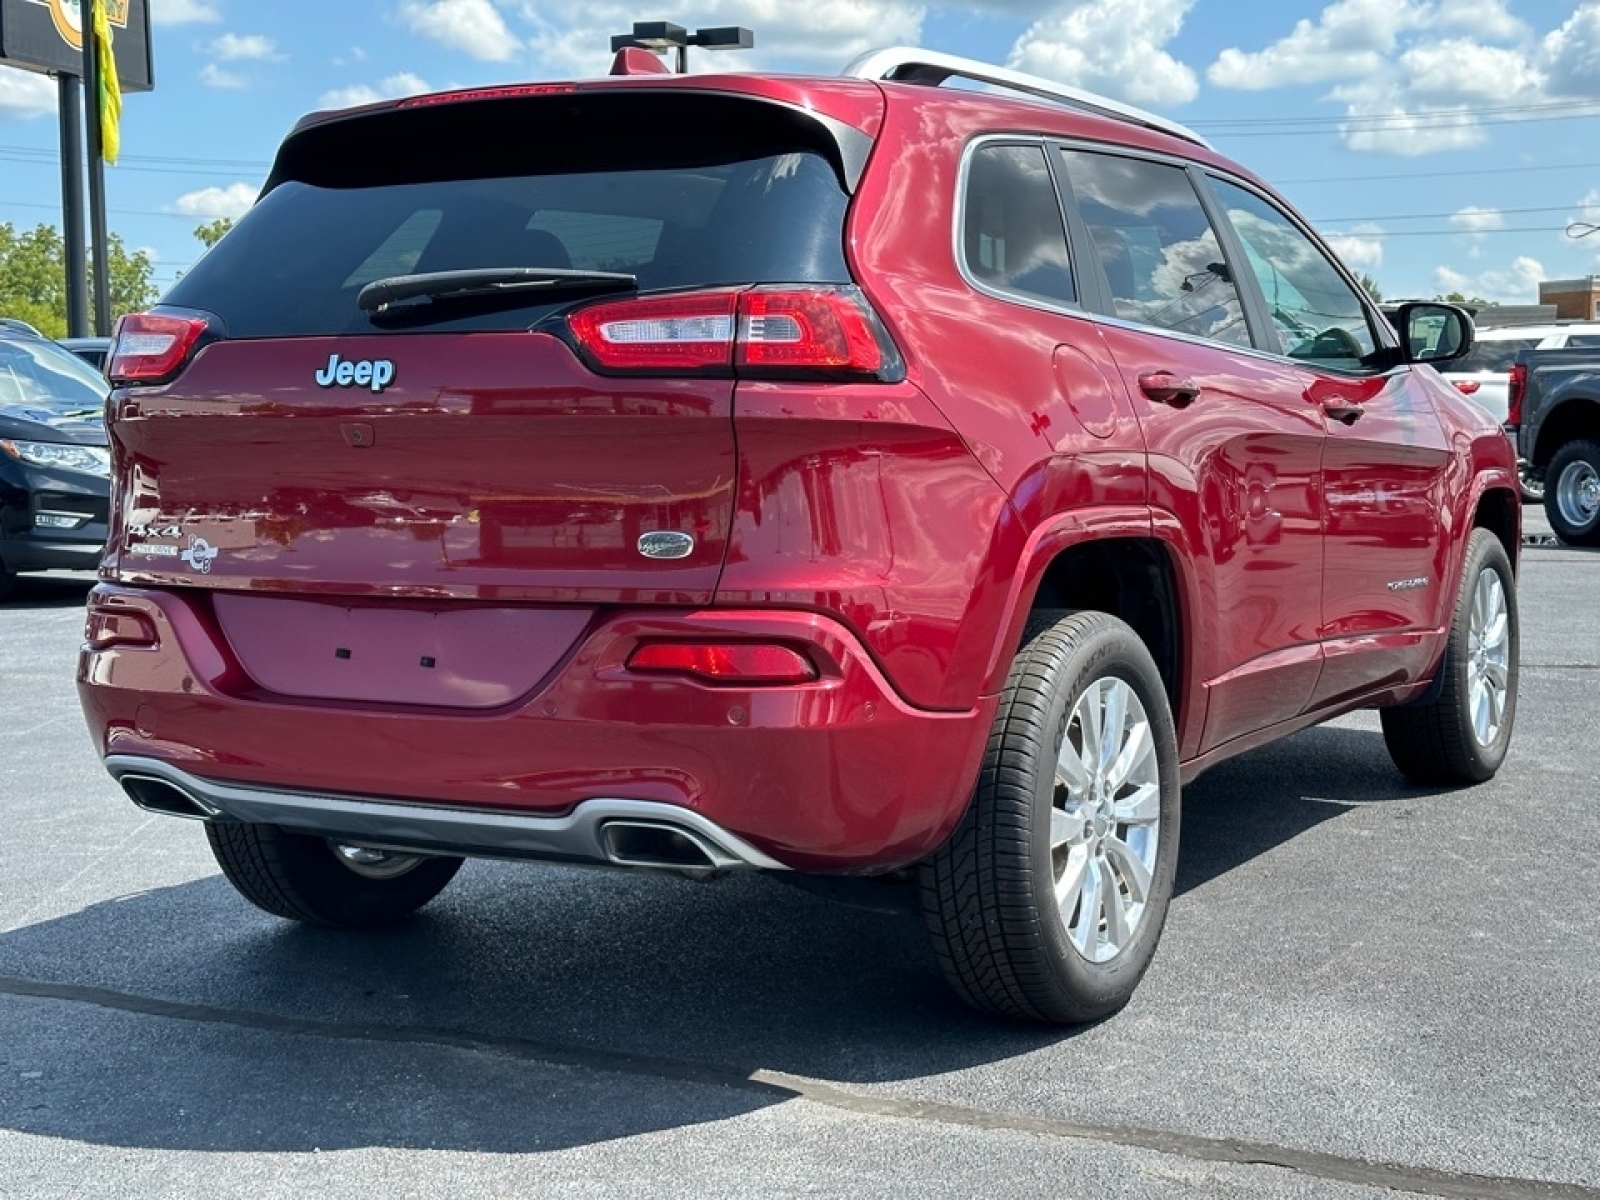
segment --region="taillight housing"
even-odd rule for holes
[[[813,682],[820,677],[817,668],[803,652],[789,645],[763,642],[660,641],[641,643],[627,659],[627,669],[636,672],[682,676],[715,686],[770,686]]]
[[[162,383],[175,376],[191,357],[209,327],[209,320],[203,314],[175,311],[129,314],[119,319],[114,330],[106,361],[105,373],[112,384],[129,385]]]
[[[1469,396],[1473,395],[1481,389],[1481,384],[1478,380],[1462,379],[1452,380],[1453,385],[1461,394]]]
[[[1508,383],[1508,410],[1506,420],[1507,425],[1520,426],[1527,381],[1527,368],[1523,362],[1514,362],[1510,368]]]
[[[904,379],[904,362],[884,326],[857,287],[827,285],[772,285],[739,290],[722,289],[594,303],[567,316],[567,327],[578,352],[592,368],[602,373],[679,373],[752,378],[893,381]]]

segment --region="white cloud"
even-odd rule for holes
[[[1502,105],[1520,98],[1535,99],[1542,81],[1525,54],[1521,50],[1487,45],[1467,39],[1449,39],[1416,44],[1401,55],[1397,63],[1408,98],[1421,105]]]
[[[0,118],[28,119],[56,112],[58,90],[57,85],[47,76],[14,69],[0,68]]]
[[[222,19],[215,5],[204,0],[151,0],[150,7],[151,21],[158,26],[166,26],[197,23],[215,23]]]
[[[326,92],[319,98],[318,105],[324,109],[348,108],[406,96],[421,94],[434,90],[425,80],[410,72],[402,72],[386,78],[376,85],[359,84]]]
[[[1177,35],[1194,0],[1087,0],[1036,21],[1013,45],[1007,65],[1137,104],[1165,107],[1186,103],[1199,92],[1195,72],[1163,49]]]
[[[1484,231],[1501,229],[1505,227],[1504,215],[1497,209],[1474,206],[1467,206],[1458,210],[1449,217],[1449,223],[1455,228],[1466,232],[1479,233]]]
[[[492,0],[405,0],[400,11],[401,18],[413,31],[447,46],[484,61],[503,62],[512,59],[521,45],[519,39],[513,35]]]
[[[223,217],[233,219],[243,215],[255,201],[259,191],[258,186],[238,181],[225,187],[213,186],[186,193],[178,197],[171,207],[172,211],[180,215],[210,220]]]
[[[1424,10],[1407,0],[1340,0],[1324,9],[1316,23],[1301,18],[1289,35],[1254,53],[1231,47],[1224,49],[1206,73],[1209,81],[1217,86],[1253,90],[1366,76],[1380,68],[1402,32],[1419,26],[1425,19]]]
[[[1508,11],[1505,0],[1440,0],[1434,14],[1434,24],[1441,29],[1466,31],[1478,37],[1502,41],[1514,41],[1525,37],[1529,32],[1528,27]]]
[[[280,61],[283,57],[277,53],[277,44],[275,40],[263,35],[242,35],[226,33],[211,41],[209,51],[222,61]]]
[[[199,78],[208,86],[221,89],[243,89],[249,86],[249,79],[237,73],[225,70],[214,63],[207,63],[200,69]]]
[[[1447,266],[1437,267],[1434,274],[1435,289],[1441,293],[1461,293],[1469,298],[1476,297],[1498,303],[1520,304],[1537,302],[1539,285],[1546,277],[1545,268],[1536,260],[1527,256],[1517,256],[1507,268],[1489,270],[1472,276]]]
[[[1544,37],[1539,50],[1539,62],[1546,75],[1548,90],[1556,96],[1578,98],[1600,98],[1600,4],[1586,3],[1579,6],[1561,26]]]
[[[1361,225],[1348,232],[1326,235],[1326,240],[1337,255],[1347,266],[1358,273],[1375,269],[1382,265],[1384,250],[1383,241],[1384,229],[1375,225]]]

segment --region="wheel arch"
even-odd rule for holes
[[[998,690],[1019,647],[1029,615],[1041,609],[1081,609],[1107,612],[1125,621],[1145,643],[1157,665],[1182,740],[1195,670],[1190,623],[1193,608],[1193,570],[1176,529],[1153,522],[1147,508],[1117,512],[1074,511],[1035,529],[1016,572],[1010,605],[986,673],[984,693]]]
[[[1538,427],[1531,462],[1538,469],[1545,469],[1559,449],[1570,441],[1584,439],[1600,441],[1600,400],[1586,396],[1573,396],[1564,399],[1542,419]]]

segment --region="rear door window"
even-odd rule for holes
[[[1239,294],[1226,259],[1188,174],[1181,167],[1130,157],[1069,149],[1060,151],[1076,205],[1087,225],[1093,249],[1106,278],[1114,314],[1121,318],[1240,346],[1252,344]]]

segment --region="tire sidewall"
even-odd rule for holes
[[[1175,737],[1167,699],[1154,663],[1135,634],[1120,623],[1100,628],[1076,645],[1061,664],[1049,712],[1052,736],[1035,771],[1030,864],[1041,934],[1055,968],[1079,995],[1096,997],[1107,1014],[1123,1004],[1148,968],[1160,940],[1176,876],[1181,793]],[[1051,812],[1054,796],[1054,771],[1073,708],[1091,684],[1108,676],[1122,680],[1134,690],[1145,710],[1155,744],[1161,784],[1161,825],[1149,899],[1134,938],[1107,963],[1089,962],[1074,946],[1054,895],[1055,876],[1051,852]]]
[[[1490,531],[1480,529],[1474,532],[1465,564],[1452,631],[1452,667],[1458,674],[1455,684],[1461,702],[1454,707],[1462,742],[1474,760],[1474,773],[1480,781],[1489,779],[1497,772],[1507,753],[1513,732],[1519,682],[1520,626],[1515,581],[1505,549]],[[1471,611],[1478,581],[1485,570],[1492,570],[1498,576],[1505,600],[1508,620],[1508,658],[1506,703],[1495,739],[1486,746],[1478,741],[1472,725],[1469,656]]]

